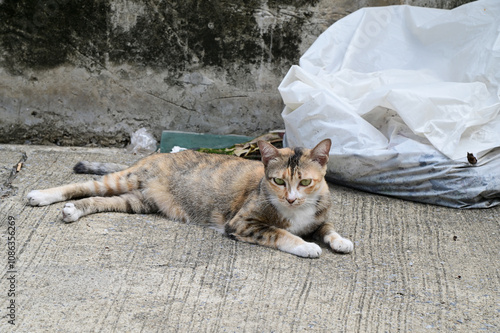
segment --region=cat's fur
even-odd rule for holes
[[[320,142],[314,149],[296,148],[278,149],[263,140],[258,142],[263,162],[247,160],[236,157],[186,151],[174,154],[157,154],[146,157],[127,169],[104,175],[100,181],[91,181],[48,189],[31,191],[27,196],[30,206],[41,206],[76,198],[86,198],[66,204],[63,209],[63,221],[72,222],[88,214],[107,211],[135,213],[162,213],[171,219],[201,223],[209,223],[238,240],[272,247],[298,256],[316,258],[323,252],[317,244],[305,241],[300,237],[311,234],[328,245],[336,252],[348,253],[353,250],[353,243],[336,233],[332,224],[326,220],[331,206],[331,197],[325,176],[331,142],[327,139]],[[81,163],[76,166],[75,171],[107,173],[106,165]],[[110,165],[111,169],[116,170],[120,166]]]

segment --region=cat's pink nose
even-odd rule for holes
[[[287,198],[287,201],[291,204],[293,204],[296,200],[296,198]]]

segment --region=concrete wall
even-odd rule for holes
[[[300,56],[322,31],[339,19],[361,7],[399,4],[451,8],[470,1],[462,0],[209,0],[150,1],[121,0],[0,0],[0,143],[52,143],[64,145],[126,145],[131,133],[141,127],[148,127],[157,138],[164,129],[214,133],[257,135],[269,130],[283,127],[281,118],[282,104],[277,88],[290,66],[297,63]]]

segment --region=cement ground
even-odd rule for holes
[[[271,249],[234,241],[206,227],[175,222],[158,215],[135,215],[104,213],[86,217],[74,224],[65,224],[60,220],[62,203],[39,208],[26,206],[25,196],[29,191],[88,179],[93,176],[72,174],[72,166],[80,160],[111,161],[128,164],[139,158],[117,149],[61,148],[34,146],[0,145],[0,182],[3,192],[0,208],[0,231],[1,235],[0,332],[332,332],[500,332],[499,208],[484,210],[457,210],[409,202],[360,192],[331,185],[336,210],[332,217],[339,232],[354,241],[355,251],[349,255],[338,255],[325,248],[319,260],[304,259]],[[8,187],[10,171],[22,157],[26,151],[27,159]],[[8,253],[7,241],[14,236],[15,261]]]

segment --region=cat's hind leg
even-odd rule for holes
[[[58,202],[65,201],[69,199],[98,195],[98,190],[101,186],[100,182],[96,181],[88,181],[88,182],[72,184],[41,190],[34,190],[29,192],[27,196],[28,202],[31,206],[43,206]]]
[[[348,239],[343,237],[336,232],[334,228],[333,224],[327,222],[322,225],[315,233],[316,238],[317,238],[330,246],[335,252],[344,253],[349,253],[353,251],[354,247],[353,243]]]
[[[73,222],[77,220],[81,217],[87,215],[100,212],[119,212],[144,214],[157,212],[158,210],[155,204],[145,199],[141,191],[133,191],[131,192],[117,196],[105,197],[92,197],[79,200],[65,204],[62,214],[62,218],[64,222]]]
[[[70,199],[97,196],[106,196],[117,195],[131,191],[139,188],[141,183],[136,175],[125,170],[125,171],[115,173],[103,176],[100,181],[89,181],[81,183],[71,184],[43,190],[33,190],[27,194],[28,203],[32,206],[43,206],[58,202],[65,201]]]

